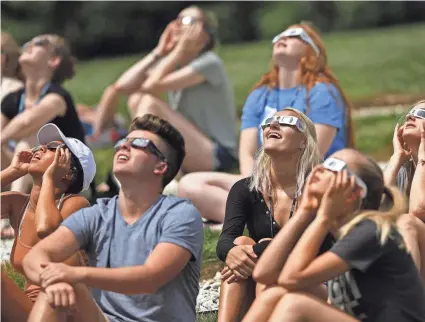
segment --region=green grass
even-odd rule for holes
[[[353,101],[361,100],[383,94],[419,94],[425,91],[425,61],[422,56],[425,51],[425,42],[420,40],[425,38],[425,23],[377,29],[324,34],[324,40],[327,50],[329,63],[334,72],[340,80],[343,87]],[[238,109],[240,110],[252,86],[268,68],[271,55],[271,43],[267,41],[246,44],[224,45],[217,50],[224,62],[234,87]],[[143,57],[144,53],[139,55],[86,61],[78,63],[76,77],[65,85],[71,91],[76,101],[91,104],[97,104],[104,88],[115,80],[124,70]],[[125,110],[125,100],[121,100],[121,111]]]

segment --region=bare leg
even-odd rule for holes
[[[214,143],[207,137],[193,124],[187,120],[179,113],[171,109],[168,104],[157,98],[151,95],[144,94],[141,99],[138,108],[137,116],[142,116],[149,113],[156,115],[168,121],[179,130],[185,139],[186,155],[181,169],[186,173],[201,171],[209,171],[213,170],[214,164]]]
[[[177,195],[183,198],[187,198],[191,200],[204,218],[218,222],[224,222],[225,208],[228,195],[231,187],[243,176],[239,175],[215,172],[197,172],[195,173],[188,174],[181,179],[179,183]]]
[[[108,318],[105,316],[91,296],[90,292],[86,286],[82,284],[78,284],[74,286],[76,298],[76,309],[79,313],[78,318],[78,322],[108,322]],[[28,322],[53,322],[66,321],[67,315],[64,310],[51,308],[46,293],[40,292],[29,317]]]
[[[303,293],[286,293],[279,302],[271,316],[268,322],[308,322],[312,321],[319,322],[327,322],[331,321],[346,322],[357,322],[359,321],[343,312],[310,295]]]
[[[30,312],[33,304],[30,300],[16,284],[8,277],[6,273],[2,271],[1,274],[1,320],[4,322],[26,322]]]
[[[218,318],[217,322],[232,322],[241,321],[243,317],[251,305],[255,297],[255,282],[250,278],[247,280],[240,281],[230,284],[225,281],[221,283],[219,303]],[[255,244],[255,241],[248,237],[244,236],[240,236],[234,240],[234,245],[251,245]]]
[[[286,290],[279,286],[272,286],[262,291],[261,294],[257,294],[256,298],[249,310],[245,316],[242,322],[267,322],[269,318],[272,313],[274,308],[282,297],[286,292]]]

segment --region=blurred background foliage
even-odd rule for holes
[[[220,23],[219,30],[221,43],[236,43],[256,41],[271,38],[291,24],[306,20],[313,22],[324,33],[337,30],[372,28],[400,24],[406,24],[425,20],[425,1],[407,1],[403,2],[385,1],[368,2],[364,1],[340,2],[327,1],[249,2],[222,2],[216,1],[202,2],[198,1],[172,2],[148,1],[141,2],[125,1],[46,1],[42,2],[16,1],[2,1],[2,30],[10,32],[21,44],[37,34],[52,32],[65,36],[70,40],[74,52],[79,59],[135,53],[152,49],[166,25],[185,7],[195,4],[216,14]]]

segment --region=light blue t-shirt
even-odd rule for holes
[[[111,322],[136,322],[140,321],[153,322],[173,321],[178,322],[196,322],[196,300],[199,290],[199,282],[202,256],[203,234],[203,226],[200,214],[190,201],[173,196],[167,196],[161,195],[151,207],[131,226],[124,221],[119,208],[118,197],[98,199],[97,204],[91,207],[81,209],[66,219],[62,225],[69,228],[78,240],[81,248],[86,250],[89,258],[89,265],[95,267],[104,267],[117,268],[127,266],[143,265],[150,254],[159,243],[172,243],[184,248],[191,252],[192,258],[178,276],[162,287],[155,294],[126,295],[92,288],[92,294],[96,302]]]
[[[324,158],[341,149],[346,147],[347,143],[346,132],[346,107],[338,91],[333,84],[317,83],[309,92],[309,111],[306,112],[307,107],[306,96],[306,88],[303,86],[286,89],[280,89],[276,88],[270,89],[266,86],[262,86],[251,92],[247,99],[243,108],[242,117],[241,130],[249,128],[258,128],[258,142],[260,147],[262,144],[262,131],[260,126],[265,119],[273,115],[286,107],[292,107],[304,113],[311,119],[313,123],[328,125],[336,128],[337,132],[335,138]]]

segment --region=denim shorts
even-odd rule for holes
[[[214,171],[224,172],[228,172],[238,168],[239,164],[238,163],[238,159],[234,157],[228,148],[224,147],[217,143],[215,143],[214,152],[215,150],[214,157]]]

